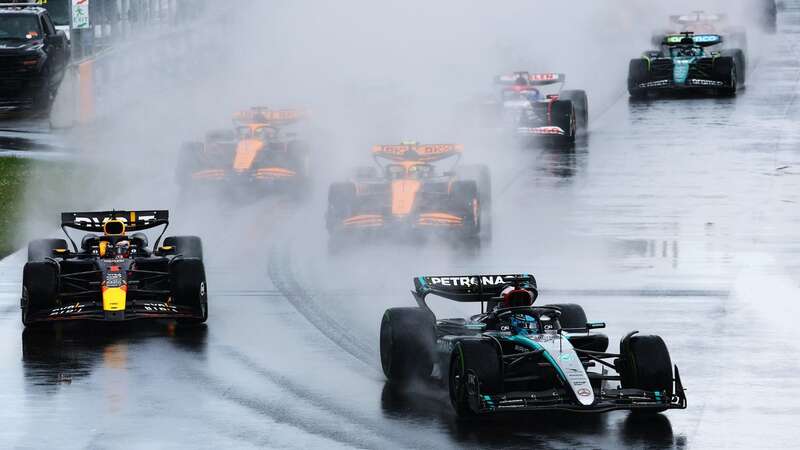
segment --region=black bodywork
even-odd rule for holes
[[[49,109],[60,85],[71,57],[71,47],[68,39],[63,31],[57,31],[46,9],[37,7],[7,7],[0,7],[0,111],[34,110],[39,111]]]
[[[29,260],[23,269],[22,318],[25,326],[37,323],[76,320],[121,321],[150,318],[167,318],[196,323],[204,322],[207,317],[207,291],[202,254],[190,248],[181,248],[181,238],[172,237],[165,240],[163,247],[159,244],[168,224],[168,211],[119,211],[62,213],[62,226],[73,248],[68,249],[63,240],[40,240],[53,242],[52,257],[37,256],[33,250],[36,240],[29,247]],[[132,235],[104,233],[104,225],[111,220],[125,221],[127,231],[135,231]],[[155,251],[148,249],[148,237],[139,231],[164,226],[154,245]],[[65,230],[69,228],[88,232],[77,245]],[[106,299],[106,290],[119,289],[125,291],[121,301]],[[126,254],[115,253],[115,245],[122,241],[130,243]]]

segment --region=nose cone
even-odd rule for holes
[[[417,192],[418,192],[421,186],[421,182],[418,180],[396,180],[392,182],[392,213],[395,215],[406,215],[410,213],[413,207]]]
[[[237,145],[233,166],[235,171],[245,171],[251,169],[257,155],[263,148],[263,144],[260,140],[247,139],[239,141]]]

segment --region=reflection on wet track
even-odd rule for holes
[[[796,237],[800,214],[800,157],[798,53],[800,14],[788,11],[782,19],[784,32],[770,39],[746,91],[734,99],[669,99],[640,103],[621,98],[593,121],[592,134],[569,152],[550,149],[508,150],[509,167],[495,168],[495,207],[494,240],[477,255],[452,254],[434,246],[424,248],[376,247],[337,257],[327,256],[320,200],[294,211],[268,203],[252,205],[241,215],[254,220],[204,232],[242,237],[242,241],[218,243],[206,238],[212,313],[207,327],[188,329],[165,323],[107,327],[61,327],[43,332],[22,332],[18,309],[22,254],[0,261],[0,387],[0,447],[104,447],[481,448],[792,448],[800,437],[800,410],[789,395],[799,390],[797,344],[791,338],[798,311],[800,244]],[[579,301],[593,320],[607,321],[612,343],[634,329],[663,335],[688,389],[689,408],[648,418],[617,411],[606,415],[544,414],[496,417],[481,422],[456,420],[441,390],[424,384],[400,391],[385,384],[377,356],[379,318],[386,307],[412,304],[408,291],[412,275],[441,271],[482,272],[511,271],[528,267],[541,280],[543,302]],[[463,305],[442,305],[441,314],[464,314]],[[234,257],[222,245],[242,247]],[[1,143],[21,142],[2,134]]]

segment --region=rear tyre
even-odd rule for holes
[[[202,242],[200,238],[196,236],[172,236],[166,238],[164,241],[164,246],[170,246],[175,247],[175,254],[181,255],[186,258],[196,258],[202,261],[203,257],[203,251]]]
[[[573,103],[577,120],[577,134],[585,134],[588,130],[589,125],[588,102],[588,96],[584,90],[565,90],[560,93],[559,98],[565,100],[569,100]]]
[[[492,218],[491,214],[492,202],[492,184],[490,170],[486,165],[463,165],[458,170],[458,174],[462,179],[475,180],[478,188],[480,213],[479,219],[482,235],[487,240],[491,240],[492,236]]]
[[[39,261],[44,261],[49,258],[53,258],[53,253],[55,249],[67,249],[68,247],[65,239],[37,239],[29,242],[27,252],[28,262]]]
[[[460,180],[453,183],[451,194],[451,198],[455,209],[462,212],[465,238],[477,238],[481,230],[481,206],[477,183],[475,180]]]
[[[503,379],[501,354],[494,341],[487,338],[465,339],[457,342],[451,353],[450,366],[448,377],[449,394],[452,406],[459,417],[469,417],[476,413],[470,403],[470,399],[483,394],[499,394],[503,392]]]
[[[662,338],[655,335],[636,335],[632,333],[622,339],[620,346],[620,358],[615,361],[615,365],[620,376],[622,389],[639,389],[649,391],[660,391],[668,400],[673,394],[673,368],[668,350]]]
[[[585,329],[587,324],[587,317],[583,308],[577,304],[553,304],[545,306],[557,309],[562,312],[559,318],[559,322],[562,328],[569,328],[567,329],[578,328]]]
[[[630,96],[635,99],[641,99],[647,96],[647,92],[645,89],[639,87],[640,84],[648,81],[650,77],[648,62],[645,59],[639,58],[637,59],[632,59],[629,64],[628,83],[628,91]]]
[[[341,223],[345,219],[351,216],[355,208],[357,195],[355,183],[350,182],[338,182],[330,185],[328,195],[328,210],[326,216],[327,227],[330,232],[334,231]]]
[[[208,297],[204,265],[201,259],[195,258],[183,258],[173,260],[169,267],[170,274],[172,298],[175,305],[194,309],[198,317],[177,319],[179,323],[192,324],[197,324],[204,323],[208,317]]]
[[[22,297],[20,302],[22,323],[26,326],[30,325],[29,315],[40,311],[54,308],[58,306],[57,302],[58,288],[58,266],[52,262],[28,262],[23,269]]]
[[[575,140],[577,127],[577,119],[575,105],[570,100],[558,100],[553,103],[551,111],[551,124],[561,128],[567,134],[557,137],[558,144],[567,146],[573,144]]]
[[[297,175],[297,181],[294,192],[296,198],[302,199],[308,195],[310,190],[310,175],[311,171],[310,164],[310,153],[308,144],[304,141],[290,141],[287,145],[287,151],[292,162],[292,167],[295,171]]]
[[[433,368],[434,358],[434,348],[436,340],[435,329],[435,320],[432,313],[420,308],[390,308],[384,314],[381,322],[380,335],[380,353],[382,369],[387,379],[393,383],[405,383],[416,378],[424,378],[430,376]]]

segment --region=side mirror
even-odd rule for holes
[[[57,249],[53,249],[53,256],[56,257],[65,257],[69,255],[69,250],[65,248],[55,248]]]
[[[594,323],[587,323],[586,326],[587,330],[598,329],[604,328],[606,327],[606,323],[602,322],[596,322]]]
[[[172,254],[174,254],[176,250],[177,249],[173,246],[161,246],[156,250],[155,254],[158,256],[162,256]]]

